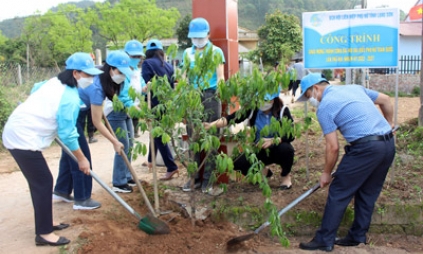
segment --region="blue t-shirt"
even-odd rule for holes
[[[317,117],[324,135],[331,133],[339,129],[339,130],[347,141],[350,142],[366,136],[375,135],[382,135],[391,131],[391,127],[385,118],[374,104],[379,94],[373,90],[367,89],[359,85],[345,85],[341,86],[335,85],[330,85],[324,90],[320,104],[317,111]]]
[[[81,110],[88,110],[91,105],[101,106],[106,97],[106,95],[101,85],[99,76],[95,76],[94,79],[93,84],[89,86],[84,89],[78,88],[79,95],[84,105],[81,108]],[[118,97],[120,101],[124,104],[124,106],[128,108],[134,104],[133,100],[129,97],[128,93],[130,85],[128,82],[124,82],[124,86],[120,92]]]
[[[195,88],[201,87],[203,89],[212,89],[216,90],[218,82],[216,69],[208,71],[211,76],[210,80],[208,80],[208,86],[206,85],[204,81],[194,80],[190,80],[191,83],[194,84]],[[204,50],[200,52],[199,53],[200,57],[202,56],[203,52],[209,50],[213,50],[213,54],[220,54],[222,60],[222,64],[226,63],[225,62],[225,58],[223,52],[219,47],[215,46],[210,42],[208,42]],[[191,69],[195,67],[195,60],[196,48],[197,47],[193,46],[191,47],[186,49],[183,54],[183,58],[184,60],[186,55],[189,57],[190,61],[190,67]]]

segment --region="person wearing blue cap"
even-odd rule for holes
[[[64,237],[60,237],[53,233],[54,230],[61,230],[67,228],[70,224],[53,222],[52,201],[53,177],[42,153],[52,143],[56,136],[69,148],[78,160],[77,166],[78,172],[89,178],[90,162],[84,155],[78,142],[78,133],[75,127],[79,111],[80,101],[77,88],[86,89],[92,82],[93,76],[103,72],[94,67],[94,62],[88,53],[77,52],[70,56],[66,62],[66,69],[60,73],[55,78],[35,84],[30,96],[13,111],[5,124],[2,137],[3,144],[10,152],[17,163],[28,183],[34,208],[35,226],[35,245],[45,245],[58,246],[67,244],[71,241]]]
[[[280,89],[275,93],[270,93],[266,94],[264,103],[258,108],[239,116],[235,112],[227,116],[210,123],[204,123],[205,128],[209,129],[214,126],[218,128],[233,124],[241,123],[248,119],[249,124],[255,132],[255,143],[259,143],[262,138],[264,140],[260,151],[256,154],[257,158],[266,166],[274,163],[280,166],[282,170],[281,173],[282,180],[279,189],[284,190],[290,189],[292,185],[290,174],[294,160],[295,151],[291,143],[296,138],[291,135],[279,136],[279,133],[271,133],[267,135],[263,135],[261,131],[267,126],[270,126],[272,118],[276,118],[282,126],[282,119],[286,118],[292,123],[294,121],[289,109],[279,97]],[[247,175],[252,165],[244,153],[234,160],[234,169],[240,171],[243,175]],[[266,177],[270,177],[274,174],[271,170],[266,168],[263,172]]]
[[[301,80],[302,93],[297,101],[309,101],[312,106],[317,107],[317,117],[326,141],[325,158],[325,163],[319,184],[322,188],[330,184],[329,191],[321,225],[310,242],[300,244],[300,249],[332,251],[334,245],[349,246],[356,246],[362,243],[366,245],[366,233],[368,232],[375,203],[381,191],[386,177],[395,155],[395,146],[392,129],[393,125],[393,109],[389,96],[359,85],[346,85],[340,86],[332,85],[319,73],[310,73]],[[345,238],[336,238],[337,231],[347,206],[354,197],[354,221]],[[344,147],[345,152],[335,172],[331,174],[339,157],[338,129],[349,144]],[[375,104],[380,106],[381,114]]]
[[[141,76],[141,72],[138,66],[144,53],[142,44],[137,40],[130,40],[125,45],[124,50],[129,58],[129,66],[133,72],[130,77],[126,76],[122,88],[118,97],[122,102],[126,102],[124,106],[128,108],[132,106],[139,106],[139,101],[136,97],[136,101],[128,100],[128,92],[131,86],[137,93],[141,94],[141,90],[145,83]],[[115,133],[122,133],[121,135],[117,135],[118,139],[124,146],[125,153],[128,154],[133,145],[133,140],[135,136],[135,132],[134,128],[138,125],[138,119],[135,119],[135,124],[133,123],[134,119],[129,116],[126,109],[120,110],[113,110],[113,104],[110,99],[106,98],[104,104],[103,111]],[[127,193],[132,192],[132,187],[136,185],[135,181],[132,177],[130,172],[124,160],[119,154],[115,154],[113,169],[113,190],[116,192]],[[131,156],[127,157],[131,162]]]
[[[111,51],[108,55],[101,74],[94,77],[92,84],[85,89],[78,89],[79,96],[83,104],[80,110],[77,124],[77,128],[83,132],[83,125],[79,119],[85,119],[88,109],[91,108],[92,119],[94,125],[100,133],[112,143],[115,151],[120,154],[124,146],[121,142],[112,135],[102,121],[103,111],[103,102],[106,97],[112,100],[115,93],[127,108],[133,105],[133,101],[129,98],[128,94],[121,92],[126,77],[133,75],[129,65],[129,57],[124,51]],[[92,184],[92,179],[86,179],[77,174],[77,165],[68,154],[62,151],[59,167],[59,173],[54,190],[55,198],[67,202],[74,202],[73,210],[89,210],[98,208],[102,205],[91,198]],[[86,139],[80,139],[78,141],[86,157],[91,161],[90,151]],[[121,183],[117,183],[129,188],[126,177],[124,175]],[[74,197],[69,196],[73,188]],[[128,191],[133,189],[127,188]]]
[[[146,58],[142,65],[142,76],[145,81],[149,82],[155,77],[166,77],[171,87],[174,88],[174,71],[173,66],[165,61],[165,57],[161,41],[154,39],[147,41],[146,52]],[[170,180],[176,173],[179,177],[179,172],[178,167],[175,162],[169,147],[167,143],[165,145],[162,141],[161,137],[154,138],[155,151],[157,155],[157,150],[159,150],[162,157],[167,170],[166,174],[159,180]],[[153,108],[160,103],[157,97],[151,92],[151,108]],[[152,160],[151,151],[151,145],[148,155],[148,164],[152,165],[151,164]],[[147,87],[144,87],[144,92],[147,92]]]
[[[204,107],[205,122],[211,122],[221,118],[221,102],[216,92],[219,81],[224,79],[224,68],[225,58],[222,50],[218,47],[214,45],[209,41],[210,27],[206,19],[200,17],[192,20],[189,24],[188,38],[191,38],[193,46],[185,50],[183,54],[183,60],[189,59],[190,69],[192,69],[196,66],[195,59],[196,55],[202,56],[211,50],[214,56],[219,55],[222,62],[214,69],[208,70],[204,77],[210,77],[207,81],[199,77],[189,77],[191,84],[202,91],[202,103]],[[202,183],[200,183],[200,177],[197,173],[195,180],[194,187],[201,186],[203,193],[207,193],[212,190],[212,183],[208,183],[212,172],[215,168],[215,159],[213,158],[217,153],[217,151],[213,151],[204,164],[204,171],[202,179]],[[191,191],[190,180],[183,186],[183,191]],[[192,137],[193,131],[187,124],[187,134]],[[200,165],[200,154],[196,152],[195,157],[198,165]]]
[[[129,55],[130,59],[130,66],[133,71],[132,77],[130,79],[126,79],[125,82],[129,82],[130,86],[135,90],[137,94],[142,94],[142,88],[146,86],[144,79],[141,76],[141,71],[139,67],[141,60],[145,56],[143,44],[137,40],[134,39],[129,41],[125,44],[124,51]],[[139,119],[137,118],[132,118],[134,129],[134,137],[137,138],[139,137],[138,125]],[[137,97],[134,102],[135,105],[139,105],[139,100]]]

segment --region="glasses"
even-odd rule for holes
[[[143,57],[140,55],[136,55],[134,56],[130,56],[130,58],[135,58],[140,59]]]

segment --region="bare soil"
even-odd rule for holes
[[[121,206],[95,182],[92,198],[101,202],[103,207],[92,211],[73,211],[71,203],[55,202],[53,206],[55,221],[71,223],[71,227],[57,233],[73,240],[67,247],[35,247],[33,210],[27,183],[9,153],[1,153],[0,158],[0,228],[0,253],[33,253],[37,254],[52,253],[315,253],[303,251],[298,248],[299,241],[310,241],[311,236],[301,237],[288,236],[291,244],[288,248],[283,247],[268,235],[268,230],[264,230],[256,237],[232,249],[226,249],[226,243],[229,239],[251,232],[229,222],[213,219],[213,215],[198,221],[193,226],[181,207],[161,196],[160,211],[171,211],[171,213],[158,217],[170,226],[170,235],[148,235],[138,228],[138,220]],[[324,142],[318,133],[310,133],[309,139],[311,158],[309,182],[298,172],[305,167],[305,142],[303,138],[293,141],[298,159],[293,168],[293,189],[286,191],[277,191],[276,188],[279,184],[279,177],[274,177],[270,182],[274,190],[272,199],[278,207],[282,208],[316,183],[324,162],[323,153]],[[367,253],[423,253],[423,238],[418,236],[381,234],[369,234],[370,244],[356,247],[335,247],[334,253],[356,254]],[[237,200],[241,194],[246,203],[262,204],[263,200],[258,187],[233,182],[228,185],[228,192],[218,197],[211,197],[200,192],[194,192],[203,207],[210,206],[210,202],[222,199]],[[98,135],[99,142],[90,145],[93,161],[93,169],[110,187],[113,162],[113,148],[106,139]],[[398,122],[402,123],[418,116],[419,98],[399,98]],[[154,207],[152,172],[141,165],[145,158],[141,156],[132,163],[140,179],[148,182],[144,186]],[[311,210],[322,212],[326,197],[327,187],[314,194],[295,208],[298,209]],[[417,195],[404,197],[405,193],[410,191],[414,185],[423,187],[422,178],[417,176],[414,183],[406,187],[386,184],[386,188],[393,192],[405,202],[419,202]],[[165,183],[166,195],[179,195],[181,201],[189,197],[179,189],[186,180],[185,170],[181,168],[181,176]],[[118,194],[142,215],[148,214],[148,210],[136,186],[131,194]],[[57,176],[60,148],[53,145],[43,153],[55,179]],[[147,142],[148,138],[147,134],[143,134],[137,141]],[[159,166],[158,171],[159,176],[165,172],[165,168]],[[397,178],[402,173],[396,171]],[[405,167],[400,171],[407,171]],[[386,199],[382,194],[381,199]]]

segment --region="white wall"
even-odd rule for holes
[[[399,55],[419,55],[420,57],[421,53],[421,39],[423,39],[419,36],[411,36],[403,37],[405,36],[400,36],[399,49]]]

